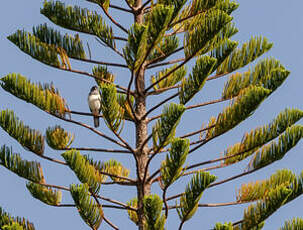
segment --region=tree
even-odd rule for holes
[[[72,145],[73,135],[59,126],[49,127],[44,137],[41,132],[22,123],[13,111],[5,110],[1,113],[1,127],[24,147],[38,156],[58,164],[69,166],[82,184],[72,185],[68,188],[47,184],[39,163],[24,160],[10,148],[5,146],[1,148],[1,164],[18,175],[28,180],[27,188],[34,197],[49,205],[61,206],[61,190],[69,190],[81,217],[93,229],[98,228],[102,220],[115,227],[103,213],[103,208],[114,208],[127,210],[130,218],[142,229],[162,229],[170,209],[177,209],[181,222],[180,227],[193,216],[199,206],[199,201],[204,190],[256,171],[280,159],[300,140],[302,133],[302,126],[294,124],[302,117],[302,110],[288,109],[284,110],[269,124],[245,134],[240,142],[226,149],[222,157],[189,165],[184,164],[187,156],[194,153],[207,143],[229,131],[252,114],[262,102],[285,81],[289,73],[280,62],[272,58],[259,61],[254,67],[243,72],[236,72],[255,60],[270,49],[272,45],[263,37],[256,37],[241,46],[230,38],[238,31],[232,22],[231,14],[239,5],[232,1],[177,1],[160,1],[156,4],[149,1],[142,3],[138,1],[128,2],[128,9],[110,5],[108,1],[90,0],[98,5],[113,24],[125,34],[117,36],[99,14],[75,7],[67,6],[59,2],[45,2],[41,13],[61,27],[96,36],[99,42],[121,56],[126,62],[122,64],[96,61],[91,58],[93,53],[89,46],[86,52],[79,35],[64,35],[47,25],[36,26],[32,33],[20,30],[7,38],[15,44],[23,51],[38,61],[58,69],[95,78],[99,86],[102,99],[102,120],[112,132],[113,137],[100,130],[71,118],[75,114],[93,116],[90,114],[73,111],[53,85],[35,84],[19,74],[9,74],[1,79],[1,85],[4,90],[60,119],[86,128],[121,147],[121,149],[93,149],[77,148]],[[280,170],[267,180],[243,185],[238,192],[235,204],[258,201],[245,210],[243,220],[235,223],[221,224],[217,223],[214,229],[244,229],[261,228],[265,219],[280,207],[300,195],[302,190],[302,175],[297,176],[288,170]],[[175,135],[176,129],[183,114],[193,109],[222,101],[231,102],[224,110],[195,132]],[[225,85],[220,99],[195,105],[188,105],[207,81],[230,75]],[[136,179],[129,178],[129,170],[116,160],[97,162],[89,156],[79,153],[86,150],[128,154],[134,157],[136,164]],[[137,197],[125,204],[101,196],[102,187],[107,184],[117,184],[123,186],[133,186],[137,188]],[[207,171],[217,168],[222,168],[239,162],[251,156],[247,171],[224,180],[219,180]],[[109,15],[109,7],[135,14],[136,23],[127,30]],[[5,212],[1,210],[1,228],[20,228],[33,229],[32,225],[18,218],[12,218]],[[170,197],[166,195],[172,184],[182,177],[193,174],[192,178],[183,193]],[[110,70],[111,66],[130,69],[130,82],[123,86]],[[77,60],[97,64],[92,70],[92,73],[76,70],[71,60]],[[44,155],[45,142],[54,150],[63,150],[64,162]],[[122,137],[128,129],[128,123],[135,124],[136,143],[134,147]],[[148,169],[153,158],[167,154],[159,169],[150,173]],[[150,187],[157,182],[162,190],[159,196],[151,193]],[[157,103],[147,109],[146,98],[157,97]],[[161,115],[150,117],[151,112],[164,105]],[[285,225],[302,226],[301,220],[295,220]],[[168,201],[179,199],[177,206],[168,205]],[[219,162],[216,166],[201,168],[201,166]],[[149,71],[157,67],[161,69],[151,75]],[[182,58],[171,59],[178,51]],[[193,66],[190,71],[185,67],[186,63]],[[103,200],[116,204],[99,204]],[[200,137],[196,141],[192,138],[199,133]],[[165,92],[168,98],[158,97]],[[106,177],[110,177],[111,181],[106,183]],[[147,128],[148,123],[152,128],[152,132]],[[150,80],[151,84],[145,86]]]

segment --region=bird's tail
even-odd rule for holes
[[[99,127],[99,117],[94,117],[94,125],[96,128]]]

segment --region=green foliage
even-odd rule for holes
[[[62,154],[62,156],[65,160],[68,165],[74,172],[78,178],[82,183],[87,183],[89,187],[91,192],[96,193],[98,193],[100,189],[101,184],[104,180],[104,176],[92,165],[90,163],[85,157],[81,155],[79,151],[73,150],[69,150]]]
[[[192,22],[189,26],[188,31],[186,31],[184,40],[184,44],[185,50],[184,48],[185,56],[188,58],[195,56],[200,50],[204,49],[207,44],[219,33],[222,28],[232,20],[232,17],[222,11],[218,10],[211,10],[206,12],[208,13],[198,15],[196,20]],[[201,54],[203,53],[198,53]]]
[[[237,1],[229,0],[221,0],[221,2],[220,0],[216,6],[216,8],[225,12],[228,14],[230,14],[234,11],[239,7],[239,3],[235,2]]]
[[[99,65],[94,67],[93,67],[92,71],[94,76],[96,77],[95,80],[99,87],[101,87],[102,84],[107,83],[113,83],[115,78],[115,76],[110,72],[108,70],[106,66]]]
[[[232,52],[237,46],[238,44],[238,42],[227,39],[222,42],[221,42],[219,46],[218,46],[210,52],[210,56],[213,57],[217,59],[217,61],[213,69],[217,69],[221,64]]]
[[[33,28],[33,35],[37,37],[40,41],[47,44],[52,45],[60,49],[63,49],[69,57],[73,58],[84,59],[86,58],[85,52],[84,50],[82,41],[80,39],[78,33],[74,36],[73,36],[66,34],[63,37],[60,32],[51,28],[48,27],[47,24],[43,24]]]
[[[162,162],[160,171],[162,184],[164,185],[164,189],[171,185],[174,182],[182,175],[182,167],[186,160],[188,152],[189,152],[189,139],[186,139],[176,138],[171,142],[171,147],[169,151],[169,155],[167,155],[165,161]]]
[[[85,159],[87,159],[90,164],[94,166],[96,170],[100,172],[102,175],[102,172],[107,173],[118,176],[125,177],[127,178],[129,175],[130,171],[126,168],[119,162],[113,159],[111,159],[105,162],[97,161],[95,161],[87,155],[84,155]],[[120,182],[124,181],[124,179],[115,177],[116,176],[110,176],[112,180],[116,182]],[[104,174],[103,177],[103,181],[105,181],[107,177]]]
[[[65,100],[61,97],[58,90],[54,88],[52,84],[50,85],[46,84],[44,85],[31,83],[31,81],[26,79],[27,78],[19,74],[11,73],[0,79],[0,84],[3,89],[15,96],[25,101],[34,105],[43,110],[60,117],[65,117],[66,113],[68,110]]]
[[[5,230],[23,230],[23,227],[16,222],[12,222],[11,224],[2,226],[2,229]]]
[[[107,11],[109,7],[110,3],[110,0],[87,0],[87,1],[95,3],[99,5],[105,10]]]
[[[50,1],[50,2],[45,1],[42,10],[41,8],[41,13],[54,23],[62,27],[72,30],[89,34],[94,35],[101,39],[101,41],[111,47],[116,47],[112,29],[111,27],[107,26],[101,16],[96,12],[92,12],[86,9],[82,9],[77,6],[71,7],[73,6],[65,6],[65,4],[58,1],[54,2]]]
[[[303,219],[299,218],[295,218],[293,219],[285,222],[285,223],[283,227],[278,230],[302,230],[303,228]]]
[[[230,158],[224,160],[224,164],[229,165],[240,161],[244,159],[254,153],[255,148],[259,147],[279,136],[282,133],[289,127],[298,121],[303,117],[303,111],[296,109],[286,109],[280,113],[270,124],[259,127],[247,133],[242,137],[242,141],[228,148],[224,153],[225,156],[231,156],[236,154],[243,153],[237,156]]]
[[[42,169],[39,163],[35,161],[31,161],[23,160],[22,159],[19,154],[12,153],[12,149],[8,148],[5,145],[1,147],[0,152],[0,164],[12,172],[18,175],[19,176],[34,182],[42,183],[44,180]]]
[[[243,184],[239,190],[237,192],[237,201],[247,202],[248,201],[253,201],[263,199],[268,196],[268,194],[271,190],[276,188],[281,185],[283,185],[289,188],[293,187],[292,184],[296,184],[297,178],[295,174],[289,170],[287,169],[282,169],[284,170],[279,170],[275,173],[271,175],[269,179]]]
[[[177,65],[173,65],[173,66],[167,68],[159,72],[155,75],[151,77],[151,82],[153,83],[157,82],[159,83],[153,86],[155,90],[162,89],[168,87],[173,86],[183,79],[184,79],[185,76],[187,71],[186,72],[186,67],[182,66],[162,80],[158,82],[159,78],[160,79],[177,67]]]
[[[198,207],[198,204],[203,192],[210,184],[216,180],[216,176],[210,174],[210,173],[202,171],[198,171],[192,178],[190,182],[187,186],[185,190],[185,192],[180,198],[180,202],[177,209],[178,214],[181,221],[184,222],[190,219],[195,213]]]
[[[155,194],[156,195],[149,195],[144,197],[143,202],[144,212],[146,220],[145,225],[145,229],[148,230],[164,230],[164,227],[166,219],[164,215],[161,215],[163,203],[161,199]]]
[[[299,142],[303,136],[303,126],[301,125],[294,125],[288,128],[287,128],[285,132],[281,135],[279,137],[278,141],[273,141],[267,145],[264,146],[254,154],[254,156],[251,160],[249,164],[249,168],[250,170],[255,169],[259,169],[264,167],[274,162],[283,158],[285,154]]]
[[[89,186],[86,184],[76,185],[72,184],[70,187],[70,191],[73,199],[80,215],[82,218],[86,223],[88,225],[94,230],[98,229],[103,219],[103,213],[102,206],[97,204],[94,200],[94,199],[90,197]]]
[[[17,30],[17,32],[7,37],[11,42],[18,46],[20,50],[21,50],[35,59],[45,64],[56,67],[60,68],[64,68],[66,60],[64,59],[61,60],[62,64],[57,56],[60,56],[60,54],[55,46],[50,45],[40,41],[40,39],[27,32],[23,30]]]
[[[35,230],[35,229],[34,225],[24,218],[18,217],[13,217],[9,214],[6,212],[0,207],[0,228],[4,230],[6,225],[6,229],[11,230],[19,230],[19,229],[18,225],[22,227],[21,229],[24,230]],[[16,228],[11,228],[14,226],[16,226]]]
[[[46,204],[53,206],[56,206],[60,204],[62,199],[62,195],[61,190],[54,190],[51,188],[30,182],[25,185],[33,197],[41,201]]]
[[[195,15],[208,10],[215,6],[220,0],[196,0],[192,1],[192,2],[190,11],[192,15]]]
[[[5,110],[0,112],[0,125],[3,129],[5,131],[12,137],[18,141],[23,147],[38,155],[43,155],[44,151],[44,138],[40,131],[33,129],[32,129],[28,126],[24,125],[24,123],[18,119],[18,118],[14,113],[13,111],[9,110]]]
[[[169,144],[175,135],[175,131],[183,113],[184,113],[185,109],[184,105],[172,103],[168,106],[165,106],[162,113],[161,117],[153,127],[152,130],[153,143],[153,147],[155,151],[159,150]]]
[[[194,95],[200,91],[204,85],[209,74],[213,71],[213,67],[214,67],[217,61],[215,58],[208,56],[202,56],[197,60],[191,74],[190,75],[188,79],[184,79],[182,82],[181,88],[179,94],[179,99],[181,104],[185,104],[194,97]]]
[[[233,226],[232,223],[226,223],[224,224],[220,223],[216,223],[214,230],[233,230]]]
[[[129,209],[127,209],[128,217],[129,215],[130,220],[136,224],[137,226],[138,224],[138,217],[137,212]],[[129,201],[127,203],[128,206],[133,208],[136,209],[137,209],[138,201],[138,199],[136,198],[134,198]]]
[[[187,1],[188,0],[159,0],[158,3],[161,4],[162,4],[166,6],[172,6],[174,10],[173,11],[172,18],[171,16],[171,21],[177,16],[180,11]]]
[[[100,88],[101,90],[101,110],[106,122],[107,126],[112,130],[116,132],[119,132],[119,127],[121,132],[123,128],[120,128],[120,125],[123,124],[124,114],[124,110],[120,105],[118,102],[117,96],[117,92],[116,87],[112,84],[102,84]]]
[[[279,208],[283,205],[284,205],[288,197],[291,193],[291,190],[284,186],[285,185],[280,185],[275,189],[271,190],[266,198],[260,201],[259,201],[255,204],[250,205],[246,210],[245,208],[243,222],[238,225],[235,229],[238,230],[249,230],[257,226],[261,223],[277,210]]]
[[[272,48],[273,44],[268,42],[267,38],[257,37],[255,38],[251,38],[249,42],[243,43],[242,48],[236,49],[232,52],[224,62],[218,67],[217,72],[218,75],[230,73],[238,69],[243,67],[253,61]]]
[[[179,45],[179,40],[177,36],[173,35],[174,36],[167,36],[162,39],[155,48],[150,54],[147,59],[148,60],[152,61],[157,60],[157,62],[163,61],[166,57],[177,49]]]
[[[136,70],[140,67],[151,52],[154,48],[162,39],[165,32],[172,17],[173,11],[174,10],[172,6],[165,6],[161,4],[158,4],[152,8],[150,13],[146,15],[145,20],[146,25],[137,49],[137,53],[136,58],[134,69]]]
[[[218,116],[216,120],[214,128],[208,130],[207,134],[207,138],[211,138],[222,134],[228,131],[233,128],[252,114],[266,97],[271,93],[271,91],[262,87],[251,86],[241,91],[238,97],[232,101],[231,105],[225,108]],[[213,124],[212,120],[209,124]]]
[[[135,23],[130,29],[128,33],[128,41],[126,45],[123,50],[123,52],[126,62],[131,70],[134,69],[135,62],[141,55],[140,51],[139,53],[139,48],[141,40],[143,39],[143,35],[146,28],[146,26]]]
[[[70,147],[74,139],[74,135],[65,131],[63,128],[57,125],[57,126],[47,128],[46,133],[46,141],[48,145],[52,148],[56,150],[61,150]]]
[[[228,81],[225,84],[224,89],[222,93],[222,98],[225,99],[231,98],[237,96],[241,90],[251,85],[261,86],[272,91],[276,90],[287,78],[290,72],[285,69],[280,63],[280,62],[272,58],[270,59],[266,59],[260,62],[255,66],[254,70],[250,70],[246,72],[242,73],[236,73],[230,76]]]
[[[124,111],[124,119],[130,120],[134,120],[135,119],[133,115],[131,107],[133,108],[133,112],[135,110],[134,108],[135,100],[133,96],[131,95],[129,95],[129,100],[128,102],[127,95],[128,94],[121,93],[117,93],[117,101]]]

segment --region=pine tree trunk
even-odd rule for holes
[[[144,64],[136,75],[135,82],[136,80],[136,93],[135,104],[136,108],[135,111],[139,121],[136,122],[136,147],[138,151],[136,152],[137,172],[137,178],[138,182],[137,189],[137,195],[138,201],[137,205],[138,211],[137,210],[138,220],[138,230],[144,230],[144,219],[143,200],[144,196],[150,194],[150,184],[144,183],[143,184],[143,180],[148,160],[148,148],[146,144],[143,148],[139,148],[146,139],[148,137],[147,122],[146,118],[142,120],[141,119],[146,112],[146,98],[144,94],[145,86],[145,79],[144,75],[145,69]],[[135,13],[135,22],[139,24],[143,24],[143,11]],[[142,0],[136,0],[135,4],[135,8],[138,9],[142,6]],[[149,174],[147,171],[147,178]]]
[[[147,123],[146,119],[143,120],[139,120],[136,124],[136,146],[138,150],[136,154],[137,162],[137,175],[138,183],[137,187],[138,207],[138,218],[139,222],[138,225],[140,230],[144,230],[144,219],[143,200],[144,196],[150,194],[150,184],[147,184],[142,181],[144,177],[145,172],[148,159],[148,149],[146,144],[144,148],[139,148],[148,136],[147,129]],[[137,81],[138,95],[136,99],[136,114],[139,119],[146,113],[146,99],[144,95],[139,95],[145,90],[144,77],[144,69],[139,71],[136,77]],[[148,171],[147,174],[148,177]]]

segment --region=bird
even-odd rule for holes
[[[101,109],[101,98],[99,90],[97,86],[93,86],[90,91],[89,95],[88,96],[88,103],[90,110],[94,116],[94,124],[95,128],[99,127],[99,116]]]

